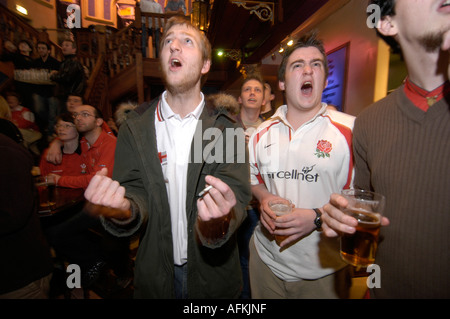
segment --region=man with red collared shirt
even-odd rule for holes
[[[444,299],[450,297],[450,277],[447,272],[447,266],[450,261],[448,250],[448,226],[450,222],[449,206],[450,168],[448,161],[450,154],[450,91],[449,72],[450,2],[442,0],[409,1],[405,0],[371,0],[370,4],[380,7],[380,17],[376,24],[377,33],[397,52],[401,53],[408,71],[408,77],[404,84],[360,113],[355,121],[354,132],[355,187],[368,189],[385,195],[386,201],[384,216],[380,233],[381,240],[377,250],[376,263],[382,274],[382,284],[371,287],[369,296],[382,299]],[[342,213],[349,202],[339,194],[333,194],[328,204],[324,206],[323,221],[323,234],[330,237],[355,232],[357,220]],[[427,258],[423,256],[438,256],[438,258]]]
[[[127,279],[129,244],[129,240],[110,236],[101,230],[98,218],[92,217],[83,210],[65,222],[47,230],[47,237],[55,250],[66,256],[71,263],[75,263],[80,266],[82,274],[81,283],[83,287],[89,287],[97,280],[107,263],[112,267],[117,277]],[[82,136],[80,142],[82,159],[85,165],[86,174],[68,175],[63,176],[52,174],[56,176],[56,184],[61,187],[78,188],[87,188],[92,177],[105,166],[112,175],[117,137],[102,130],[103,120],[101,111],[91,105],[80,105],[75,107],[72,114],[76,128]],[[91,239],[86,235],[91,228],[98,230],[102,238]]]
[[[116,137],[102,130],[103,119],[100,111],[95,107],[88,105],[76,106],[74,114],[75,124],[78,131],[83,136],[80,142],[81,148],[81,154],[86,165],[86,174],[74,176],[63,176],[55,175],[57,186],[73,188],[87,188],[88,184],[95,173],[105,167],[108,168],[108,172],[112,173],[114,162],[114,157],[117,138]]]

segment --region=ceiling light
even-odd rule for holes
[[[287,43],[288,46],[292,46],[294,42],[292,39]]]
[[[16,5],[16,10],[20,13],[24,15],[28,15],[28,13],[27,9],[19,5]]]

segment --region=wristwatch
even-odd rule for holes
[[[316,227],[317,232],[322,230],[322,222],[321,215],[322,215],[321,211],[317,208],[313,208],[316,214],[316,218],[314,220],[314,224]]]

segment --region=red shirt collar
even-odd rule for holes
[[[450,92],[450,83],[447,81],[437,88],[429,92],[410,81],[409,76],[405,82],[404,91],[407,96],[413,103],[417,107],[426,112],[430,107],[429,102],[430,100],[434,100],[434,104],[435,103],[442,99],[446,95]]]

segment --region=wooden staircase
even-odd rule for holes
[[[84,97],[86,103],[97,106],[103,113],[105,119],[112,117],[115,107],[122,101],[131,100],[139,104],[160,94],[163,86],[158,60],[154,53],[155,41],[150,37],[147,54],[150,58],[143,58],[142,50],[141,29],[142,23],[141,19],[145,19],[147,25],[156,25],[163,26],[173,14],[163,14],[141,13],[137,6],[135,23],[123,29],[119,30],[107,26],[97,25],[81,29],[73,29],[77,45],[77,58],[89,71],[88,85]],[[0,47],[3,48],[3,41],[9,40],[16,44],[22,38],[30,39],[36,46],[38,41],[45,41],[51,45],[51,54],[62,62],[63,58],[60,46],[49,40],[48,33],[44,30],[40,31],[35,29],[19,16],[10,11],[0,4]],[[0,63],[0,71],[9,78],[0,85],[0,92],[14,80],[14,68],[12,63]]]
[[[155,26],[164,26],[168,19],[175,14],[141,13],[137,5],[135,22],[129,26],[120,30],[99,25],[86,29],[76,29],[76,36],[79,50],[78,54],[80,61],[92,71],[88,83],[85,99],[94,105],[100,106],[106,117],[110,117],[120,102],[132,101],[140,104],[159,95],[163,87],[163,83],[159,66],[158,56],[155,55],[155,40],[150,36],[146,54],[148,58],[143,58],[142,38],[142,20],[155,31]],[[96,51],[92,51],[92,43],[96,43]]]
[[[3,50],[5,42],[8,41],[17,44],[20,40],[25,39],[29,40],[35,45],[40,41],[44,41],[50,44],[51,50],[51,54],[58,59],[61,60],[63,56],[60,47],[51,41],[50,41],[47,33],[38,31],[29,25],[24,19],[8,10],[7,8],[0,4],[0,53]],[[1,92],[12,84],[14,77],[14,66],[12,62],[0,62],[0,71],[5,78],[1,79],[3,80],[0,84],[0,92]]]

